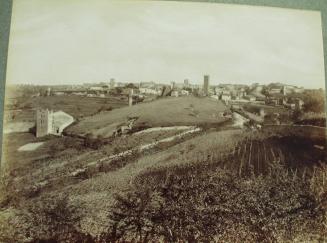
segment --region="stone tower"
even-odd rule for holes
[[[204,75],[204,76],[203,91],[205,96],[208,96],[209,92],[209,75]]]
[[[53,113],[51,110],[45,109],[40,109],[36,111],[36,137],[41,137],[46,135],[52,132],[53,126]]]

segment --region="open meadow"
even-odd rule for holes
[[[35,113],[36,109],[45,108],[51,109],[55,111],[61,110],[71,115],[76,119],[79,119],[85,117],[90,116],[102,111],[106,111],[122,107],[127,105],[127,98],[122,96],[112,96],[104,98],[88,97],[83,97],[75,95],[65,95],[61,96],[48,96],[30,97],[20,96],[15,98],[15,100],[6,111],[5,117],[7,121],[14,122],[35,122]]]

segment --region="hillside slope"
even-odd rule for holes
[[[218,102],[209,98],[185,97],[180,97],[178,98],[170,98],[160,99],[152,102],[139,104],[131,107],[124,107],[120,109],[105,112],[83,119],[77,124],[68,128],[66,132],[69,134],[84,136],[90,132],[95,137],[99,135],[103,137],[108,137],[112,136],[119,126],[127,125],[129,118],[135,118],[136,120],[133,125],[133,129],[138,130],[143,128],[154,127],[190,125],[214,125],[228,120],[220,115],[227,109],[221,102]]]

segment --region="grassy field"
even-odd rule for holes
[[[39,108],[46,108],[55,110],[61,110],[71,115],[75,118],[78,119],[92,115],[101,111],[109,110],[119,108],[127,105],[126,97],[110,97],[104,98],[82,97],[72,95],[68,96],[60,96],[38,97],[18,97],[15,106],[10,108],[15,109],[13,110],[6,109],[6,117],[8,121],[15,122],[26,122],[35,120],[35,110]]]
[[[143,128],[154,127],[188,125],[196,125],[200,126],[204,125],[217,125],[227,119],[220,116],[220,112],[226,111],[226,107],[220,102],[214,101],[208,98],[186,97],[181,97],[179,98],[166,98],[147,103],[143,103],[130,107],[124,107],[120,109],[105,112],[83,119],[77,124],[71,127],[66,131],[69,133],[79,135],[85,135],[89,132],[94,136],[110,137],[119,125],[126,123],[129,118],[137,117],[137,119],[133,127],[136,130]]]
[[[40,138],[36,138],[33,134],[29,133],[14,133],[10,134],[5,134],[3,141],[3,151],[1,161],[1,165],[5,168],[17,175],[19,174],[22,175],[26,174],[26,171],[31,171],[40,167],[40,161],[50,160],[55,157],[60,156],[66,155],[70,157],[76,155],[76,148],[81,147],[82,142],[80,139],[65,137],[48,136]],[[30,143],[36,143],[39,142],[44,142],[40,147],[33,151],[18,151],[19,148],[24,145]]]

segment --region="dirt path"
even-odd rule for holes
[[[168,131],[177,130],[175,131],[182,130],[194,129],[197,127],[191,126],[172,126],[170,127],[157,127],[146,129],[135,133],[132,135],[137,135],[147,133],[162,131]]]
[[[35,143],[29,143],[22,146],[18,148],[19,153],[21,151],[33,151],[35,150],[44,144],[44,142],[37,142]]]
[[[326,130],[327,128],[325,127],[311,125],[307,125],[293,124],[278,124],[280,125],[274,124],[267,124],[264,126],[273,126],[278,127],[282,126],[287,127],[287,126],[290,127],[306,127],[317,128]]]
[[[189,130],[173,136],[166,138],[144,145],[142,145],[132,149],[124,151],[120,153],[112,155],[108,157],[105,157],[87,164],[87,167],[93,166],[99,163],[105,162],[107,163],[119,158],[123,158],[126,156],[130,155],[134,152],[142,152],[146,150],[148,150],[162,143],[165,143],[170,142],[178,138],[181,138],[189,134],[193,134],[194,133],[199,132],[203,129],[194,127],[193,129]],[[71,174],[75,174],[74,172]]]

